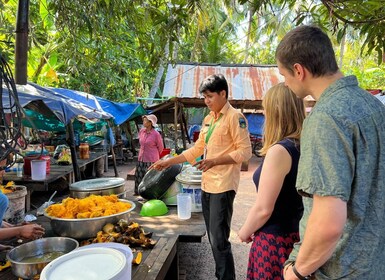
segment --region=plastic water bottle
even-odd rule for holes
[[[17,163],[17,177],[23,177],[23,165],[25,164],[21,163]]]

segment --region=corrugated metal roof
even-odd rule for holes
[[[201,98],[199,91],[199,84],[208,76],[214,74],[223,74],[229,85],[229,100],[261,100],[265,93],[271,86],[284,81],[284,78],[280,75],[276,66],[268,65],[236,65],[206,64],[178,64],[174,65],[169,64],[168,67],[163,92],[163,97],[196,98]]]

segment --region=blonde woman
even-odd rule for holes
[[[264,98],[262,104],[264,108],[265,119],[263,141],[263,146],[259,153],[264,157],[259,167],[254,174],[253,179],[257,189],[257,195],[255,203],[249,212],[247,218],[238,235],[242,242],[253,242],[250,251],[247,275],[247,279],[283,279],[282,274],[283,265],[291,251],[294,243],[299,241],[298,225],[303,212],[302,200],[295,187],[300,150],[300,135],[305,117],[305,108],[303,100],[298,98],[293,92],[282,83],[270,88]]]

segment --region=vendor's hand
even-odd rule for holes
[[[168,159],[163,159],[163,160],[161,159],[154,163],[149,167],[149,171],[150,169],[154,169],[160,171],[165,169],[169,167],[172,164],[170,164]]]
[[[214,166],[216,165],[214,159],[207,159],[196,162],[193,166],[194,166],[199,170],[203,171],[204,172],[208,170]]]
[[[252,242],[253,235],[246,234],[243,230],[243,229],[242,227],[238,233],[239,240],[242,242],[248,243]]]
[[[45,230],[41,225],[35,224],[29,224],[21,226],[20,227],[20,237],[28,239],[37,239],[42,237],[45,232]]]

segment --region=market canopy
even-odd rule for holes
[[[26,113],[35,124],[38,129],[53,131],[65,131],[65,126],[71,119],[76,118],[74,124],[74,129],[80,129],[84,131],[93,131],[98,130],[105,124],[104,120],[113,118],[114,122],[118,125],[142,115],[146,115],[146,111],[140,103],[121,103],[115,102],[83,92],[61,88],[46,88],[33,83],[25,85],[17,85],[18,98],[21,107],[29,109]],[[7,108],[15,104],[13,98],[9,99],[7,88],[3,87],[3,103]],[[26,119],[22,124],[28,127],[32,127],[32,124]],[[102,121],[95,121],[96,119]]]
[[[87,105],[98,110],[101,110],[113,116],[115,124],[118,125],[135,118],[139,116],[147,114],[147,113],[143,106],[139,103],[123,103],[115,102],[87,93],[74,90],[59,88],[49,88],[57,93]]]
[[[90,119],[108,119],[113,117],[109,113],[95,109],[73,99],[64,97],[47,88],[42,87],[35,84],[29,84],[25,85],[16,85],[16,88],[18,96],[18,101],[21,107],[30,109],[40,113],[48,117],[56,116],[59,121],[66,125],[73,119],[76,117],[81,118],[85,120]],[[3,87],[2,100],[5,112],[12,106],[16,104],[14,96],[9,96],[7,87]]]

